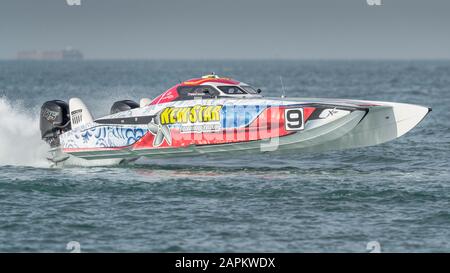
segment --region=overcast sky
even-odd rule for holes
[[[433,59],[450,58],[450,0],[382,0],[382,7],[368,6],[365,0],[81,0],[81,6],[68,6],[65,0],[0,0],[0,59],[14,58],[18,50],[53,50],[71,46],[82,50],[86,58],[99,59],[244,59],[280,59]]]

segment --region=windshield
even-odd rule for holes
[[[233,94],[231,95],[238,94],[246,94],[246,92],[237,86],[218,86],[219,89],[226,94]]]
[[[256,89],[250,86],[239,86],[247,92],[247,93],[252,94],[258,94],[257,90],[254,90]]]
[[[181,86],[177,88],[178,93],[180,97],[185,97],[204,96],[217,96],[219,92],[212,87],[210,86],[206,86],[200,85],[202,86]]]

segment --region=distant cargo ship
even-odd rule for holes
[[[83,54],[78,50],[70,48],[65,48],[67,49],[56,51],[40,51],[36,50],[28,51],[21,51],[17,53],[17,59],[20,60],[82,60],[83,58]]]

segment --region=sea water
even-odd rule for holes
[[[0,61],[0,252],[65,252],[68,243],[75,240],[83,252],[155,251],[232,252],[368,252],[367,244],[379,243],[382,252],[407,252],[450,251],[450,61],[154,61],[100,61],[56,62]],[[111,167],[87,167],[51,168],[45,159],[47,145],[39,139],[39,108],[45,100],[79,97],[86,103],[95,117],[106,115],[115,100],[153,98],[180,81],[211,73],[238,79],[262,89],[264,96],[278,96],[282,95],[281,75],[287,97],[317,97],[380,100],[418,104],[431,107],[433,111],[414,129],[399,139],[372,147],[315,154],[303,153],[281,155],[259,154],[234,157],[208,156],[166,159],[141,159],[133,164]]]

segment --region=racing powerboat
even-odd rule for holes
[[[52,162],[58,164],[72,158],[95,161],[105,164],[116,164],[126,161],[132,161],[140,157],[168,157],[191,156],[202,154],[227,154],[267,152],[292,152],[309,151],[313,152],[370,146],[386,142],[401,136],[416,126],[432,110],[426,107],[410,104],[388,102],[334,99],[280,98],[262,97],[261,91],[245,83],[211,74],[179,83],[152,100],[147,98],[141,99],[139,103],[129,100],[118,101],[113,104],[109,115],[94,119],[80,98],[71,98],[68,103],[60,100],[47,101],[41,106],[40,127],[42,137],[51,147],[47,158]]]

